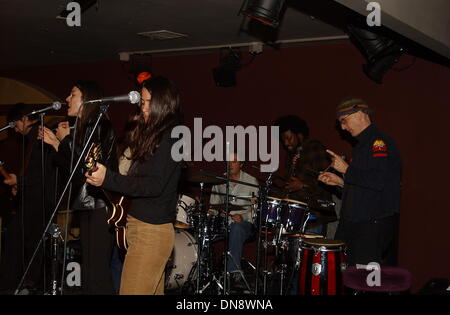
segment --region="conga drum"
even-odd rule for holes
[[[299,276],[299,295],[339,295],[343,294],[344,290],[342,278],[342,271],[346,268],[344,251],[345,249],[345,243],[339,240],[321,239],[304,239],[301,245]]]

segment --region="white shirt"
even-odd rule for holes
[[[243,220],[248,222],[253,223],[254,214],[253,214],[250,197],[253,193],[256,198],[258,194],[258,188],[253,186],[244,185],[239,183],[230,182],[229,186],[230,204],[244,206],[245,210],[231,211],[230,210],[230,214],[240,214],[243,218]],[[219,185],[212,186],[212,191],[210,199],[210,204],[221,204],[225,203],[226,197],[226,184]],[[249,184],[258,185],[257,179],[244,171],[240,171],[240,176],[239,181],[249,183]],[[249,197],[244,199],[238,198],[234,198],[231,196],[238,196]],[[234,222],[230,217],[228,222],[230,223]]]

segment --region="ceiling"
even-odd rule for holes
[[[81,27],[69,27],[64,19],[56,19],[69,1],[65,0],[0,0],[0,47],[1,51],[0,68],[22,68],[47,65],[119,59],[119,53],[127,52],[125,59],[130,53],[146,51],[196,50],[237,45],[245,46],[252,42],[302,43],[306,41],[347,40],[344,30],[345,18],[352,10],[332,0],[288,0],[281,24],[278,29],[263,26],[259,23],[250,22],[238,14],[243,0],[99,0],[98,5],[90,8],[81,15]],[[167,30],[188,35],[184,38],[164,40],[155,40],[137,35],[138,32]]]

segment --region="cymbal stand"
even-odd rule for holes
[[[204,224],[203,206],[204,196],[203,194],[204,190],[204,184],[202,181],[200,184],[200,188],[199,211],[199,220],[197,230],[197,257],[196,270],[197,274],[196,281],[196,294],[200,294],[200,286],[202,271],[202,263],[204,244],[203,230]]]
[[[228,254],[228,235],[229,231],[228,227],[229,205],[230,196],[229,191],[229,183],[231,182],[244,185],[258,188],[258,191],[261,192],[261,186],[237,180],[230,179],[229,175],[228,162],[227,165],[227,170],[226,172],[227,176],[225,177],[210,173],[206,172],[202,172],[206,175],[219,180],[224,180],[226,183],[226,187],[225,200],[227,201],[225,204],[225,209],[224,232],[224,252]],[[229,280],[228,282],[227,261],[227,255],[223,255],[224,259],[224,264],[223,276],[223,286],[217,285],[224,291],[222,291],[225,295],[229,294],[228,286]],[[201,219],[202,225],[205,231],[209,233],[203,219]],[[209,244],[209,234],[208,235],[208,242],[204,241],[202,242],[205,246]],[[197,275],[199,276],[201,272],[197,271]],[[214,276],[212,280],[218,281]],[[258,235],[258,242],[260,242],[259,237]],[[202,236],[200,232],[198,236]],[[197,257],[198,261],[200,256]],[[197,280],[198,284],[199,282],[198,278]],[[205,211],[201,211],[202,213]],[[200,247],[199,252],[200,254]],[[199,291],[199,289],[196,290]]]
[[[255,289],[255,295],[259,294],[258,293],[259,287],[259,277],[261,265],[261,253],[261,243],[263,244],[264,250],[264,256],[263,285],[263,295],[267,294],[266,293],[267,287],[267,280],[268,272],[267,268],[268,264],[268,255],[267,251],[268,245],[268,233],[267,218],[265,218],[265,234],[263,243],[261,237],[263,229],[263,219],[262,215],[263,209],[266,205],[266,198],[270,189],[272,182],[273,172],[271,172],[268,177],[264,189],[259,189],[258,192],[259,197],[258,200],[259,215],[258,218],[259,220],[258,224],[257,255],[256,266]]]
[[[224,231],[224,252],[228,254],[229,250],[228,241],[229,237],[228,233],[229,233],[228,229],[229,227],[228,220],[229,214],[230,188],[229,183],[230,185],[230,176],[229,163],[227,158],[226,167],[226,192],[225,201],[226,199],[225,208]],[[228,265],[227,260],[228,262],[228,256],[224,254],[224,259],[223,263],[224,267],[223,274],[223,291],[224,295],[229,295],[229,280]],[[229,146],[229,142],[227,142],[227,157],[231,156],[230,155]]]
[[[197,254],[196,271],[197,275],[196,284],[196,294],[203,294],[210,286],[212,282],[215,282],[218,287],[222,290],[224,290],[220,282],[216,277],[212,269],[213,266],[210,261],[211,257],[211,250],[210,245],[211,241],[210,228],[206,219],[207,215],[204,206],[204,184],[203,181],[200,185],[199,217],[199,221],[197,231]]]

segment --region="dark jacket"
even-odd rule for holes
[[[39,123],[36,123],[25,137],[26,152],[25,155],[25,169],[21,171],[22,175],[18,177],[18,184],[19,194],[18,198],[21,199],[21,194],[24,193],[24,201],[27,208],[34,209],[37,211],[41,211],[42,199],[42,185],[44,185],[45,204],[46,216],[52,213],[55,201],[55,169],[51,162],[55,154],[53,148],[49,145],[44,143],[44,166],[45,178],[42,178],[42,147],[41,140],[37,139]]]
[[[102,190],[97,187],[92,186],[86,183],[86,178],[84,175],[87,170],[85,164],[86,151],[72,179],[72,201],[71,199],[72,208],[76,210],[101,208],[106,206],[105,197]],[[117,169],[116,143],[113,129],[109,120],[104,117],[99,124],[92,138],[90,143],[101,143],[101,154],[98,162],[112,169]],[[73,138],[71,134],[62,140],[59,147],[58,153],[55,160],[57,165],[63,170],[67,179],[70,173],[71,150]],[[94,120],[87,125],[82,144],[76,142],[73,162],[74,167],[83,149],[83,145],[87,142],[95,124]]]
[[[355,138],[359,141],[353,149],[352,160],[344,176],[344,184],[342,208],[341,212],[345,220],[356,222],[368,221],[389,216],[399,212],[400,202],[401,163],[400,156],[395,143],[392,139],[381,133],[375,125],[371,125]]]
[[[174,222],[176,214],[177,193],[177,189],[181,171],[181,167],[180,162],[176,162],[172,159],[171,150],[175,140],[170,137],[170,132],[166,132],[163,136],[160,144],[153,154],[145,162],[136,162],[131,166],[127,176],[122,175],[108,168],[102,187],[106,189],[120,193],[132,199],[131,206],[128,214],[144,222],[152,224],[162,224]]]

